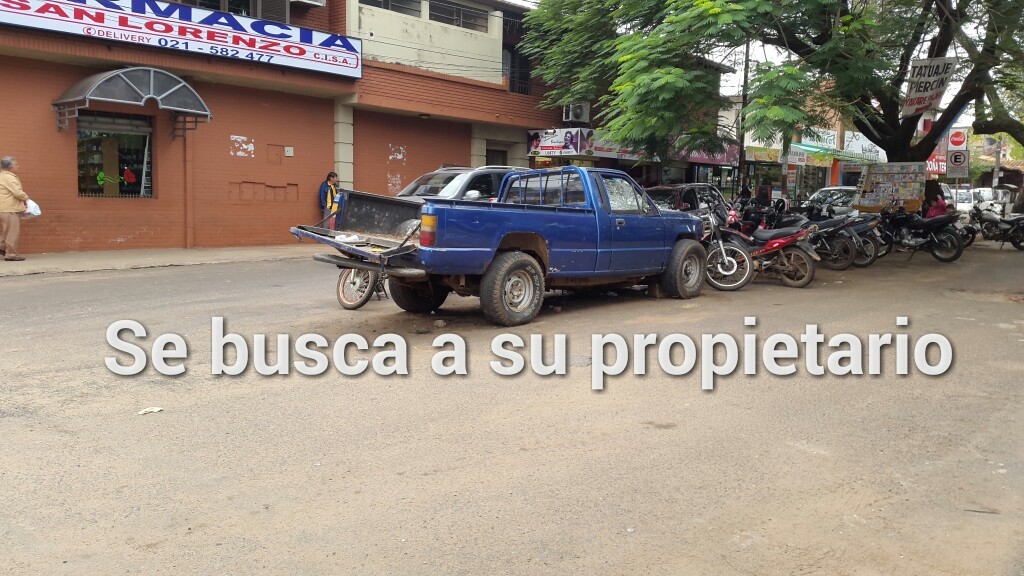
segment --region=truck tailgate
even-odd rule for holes
[[[313,259],[343,267],[378,271],[383,270],[393,276],[413,279],[426,277],[426,273],[422,269],[406,266],[389,266],[389,259],[400,256],[411,255],[416,252],[419,246],[411,237],[405,238],[387,235],[378,235],[374,236],[343,231],[337,231],[309,226],[299,226],[289,229],[298,239],[309,239],[333,247],[345,256],[340,256],[333,254],[315,254]]]

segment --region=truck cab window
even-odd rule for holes
[[[565,179],[564,186],[564,206],[587,207],[587,202],[586,197],[581,180],[577,174],[572,173]]]
[[[629,181],[619,177],[605,176],[603,180],[605,190],[607,194],[611,213],[646,214],[650,212],[647,200],[634,187]]]

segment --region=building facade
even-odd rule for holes
[[[25,191],[42,206],[43,216],[22,226],[23,253],[130,248],[209,247],[289,243],[289,226],[320,220],[317,191],[328,171],[339,173],[341,187],[392,195],[415,178],[442,165],[529,164],[524,129],[559,122],[561,112],[538,109],[543,94],[514,48],[521,34],[522,8],[501,2],[433,2],[410,0],[186,0],[180,4],[149,0],[0,0],[0,51],[5,79],[0,101],[5,119],[0,134],[0,154],[17,156]]]

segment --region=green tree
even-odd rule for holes
[[[785,62],[762,64],[753,73],[745,128],[760,136],[787,137],[821,121],[820,111],[833,110],[885,151],[891,161],[919,161],[928,158],[945,129],[973,103],[976,133],[1005,132],[1024,142],[1020,90],[1024,83],[1024,55],[1020,50],[1024,16],[1022,0],[877,0],[854,2],[831,0],[544,0],[526,17],[527,32],[522,49],[536,61],[538,75],[551,87],[546,104],[555,106],[583,100],[599,102],[598,121],[619,143],[656,154],[674,146],[683,149],[721,149],[720,129],[710,109],[724,105],[712,69],[701,64],[750,40],[780,49],[786,56]],[[913,59],[962,55],[958,71],[959,89],[924,137],[917,137],[919,115],[900,119],[901,102]]]

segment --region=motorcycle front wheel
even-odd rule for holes
[[[706,274],[707,281],[713,288],[723,291],[733,291],[741,289],[750,282],[753,276],[753,268],[750,255],[746,248],[731,242],[723,242],[720,248],[717,244],[707,253]]]
[[[891,236],[884,232],[879,240],[878,258],[882,258],[890,253],[893,247],[893,241]]]
[[[815,273],[815,263],[811,256],[798,247],[789,246],[783,249],[776,259],[776,264],[781,282],[788,287],[799,288],[805,287],[813,280]]]
[[[963,253],[964,246],[959,234],[948,229],[944,229],[933,233],[934,238],[929,249],[934,258],[941,262],[952,262],[958,259]]]
[[[828,251],[821,250],[817,252],[822,258],[821,262],[823,266],[829,269],[842,271],[848,269],[854,262],[857,256],[857,248],[853,241],[842,236],[836,236],[830,237],[827,241]]]
[[[1010,233],[1009,240],[1014,247],[1019,250],[1024,251],[1024,230],[1021,230],[1019,227]]]
[[[337,290],[338,301],[343,308],[350,310],[356,310],[366,304],[373,295],[380,278],[380,273],[371,271],[346,268],[339,275]]]
[[[871,265],[878,259],[881,248],[881,244],[878,239],[873,236],[865,236],[863,239],[863,248],[858,254],[853,263],[855,267],[863,268]]]

